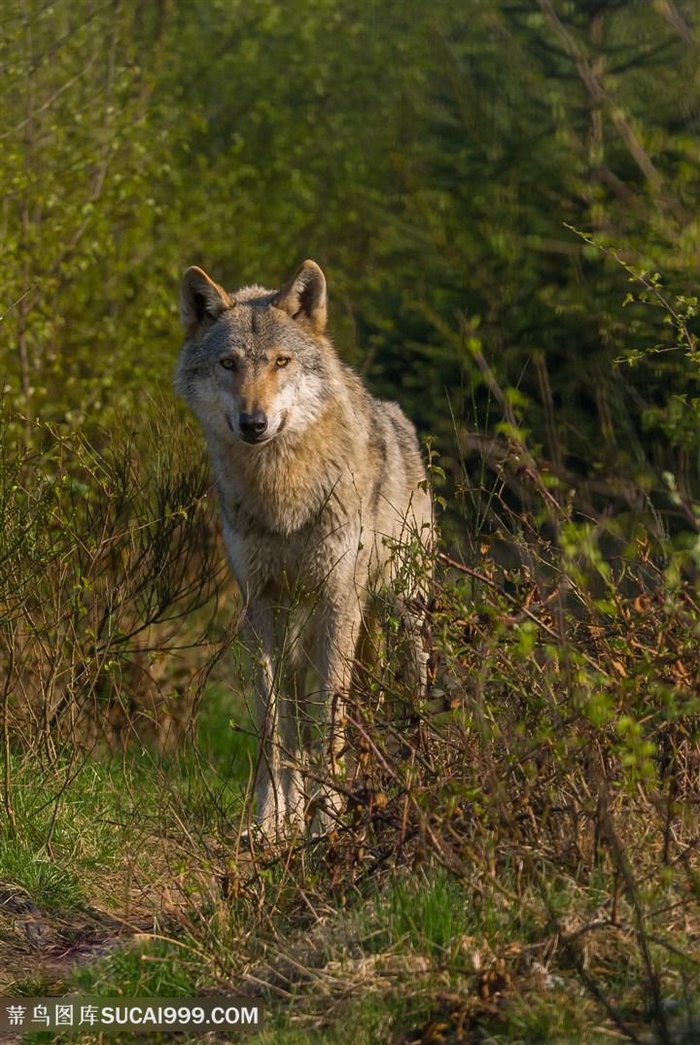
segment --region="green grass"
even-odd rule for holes
[[[469,893],[460,882],[440,868],[421,868],[411,875],[397,874],[363,906],[358,919],[360,933],[370,953],[378,953],[388,948],[406,950],[426,955],[435,960],[445,960],[459,947],[462,940],[473,933],[488,931],[488,922],[495,920],[496,909],[490,908],[493,918],[481,908],[474,908]]]
[[[186,947],[179,947],[172,941],[155,939],[135,945],[126,945],[87,967],[75,971],[70,980],[73,989],[84,996],[114,997],[115,988],[118,984],[119,996],[147,998],[172,997],[191,997],[196,995],[196,965]]]
[[[12,757],[8,771],[16,829],[0,832],[0,880],[22,889],[41,910],[74,911],[91,903],[112,909],[124,908],[124,891],[133,875],[157,874],[158,861],[172,859],[168,838],[177,824],[185,838],[204,840],[235,832],[239,823],[254,747],[251,737],[231,729],[226,687],[218,686],[213,690],[211,703],[202,717],[196,748],[186,744],[177,753],[162,755],[143,747],[124,754],[104,754],[100,757],[57,760],[37,769],[19,754]]]
[[[19,842],[13,841],[3,841],[0,845],[0,881],[14,887],[19,887],[37,908],[70,912],[80,910],[86,905],[86,898],[76,868],[60,865],[45,855],[34,851]]]

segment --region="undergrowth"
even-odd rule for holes
[[[99,449],[42,428],[40,449],[5,460],[1,589],[3,823],[0,838],[2,893],[40,958],[6,984],[10,992],[174,996],[222,992],[263,999],[268,1025],[249,1039],[258,1042],[556,1042],[692,1042],[698,1035],[700,669],[697,505],[684,492],[671,522],[640,488],[637,511],[597,511],[529,445],[506,395],[491,387],[505,414],[499,431],[462,447],[460,482],[445,517],[447,538],[438,557],[429,615],[432,638],[430,694],[420,702],[402,693],[390,649],[347,714],[358,777],[341,783],[346,811],[331,834],[270,847],[246,840],[250,771],[256,753],[246,709],[245,665],[236,676],[227,657],[237,608],[224,576],[201,463],[181,450],[192,435],[168,445],[156,432],[148,453],[158,464],[145,473],[137,443]],[[95,951],[57,962],[56,947],[75,945],[77,918],[112,917]],[[50,954],[34,938],[43,924],[54,943]],[[386,633],[400,641],[398,622],[388,619]]]

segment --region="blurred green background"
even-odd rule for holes
[[[700,244],[697,204],[700,182],[698,5],[667,0],[486,0],[379,3],[370,0],[153,2],[6,0],[0,23],[2,254],[2,370],[6,412],[71,427],[124,425],[124,412],[169,386],[180,335],[176,312],[178,278],[187,264],[200,264],[231,289],[249,281],[277,287],[307,255],[325,267],[332,294],[332,331],[343,356],[362,369],[376,393],[398,399],[439,451],[453,490],[480,434],[503,420],[503,405],[493,401],[496,382],[558,477],[595,479],[603,500],[618,496],[623,478],[644,494],[669,491],[690,499],[698,481],[698,369],[695,348],[695,290]]]

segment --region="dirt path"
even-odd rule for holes
[[[7,883],[0,883],[0,994],[14,993],[17,983],[37,984],[37,994],[49,995],[53,984],[58,988],[73,967],[97,959],[136,933],[144,930],[144,926],[128,925],[111,916],[91,908],[77,912],[44,911],[35,904],[24,890]]]

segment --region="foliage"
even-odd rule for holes
[[[43,450],[12,449],[12,436],[6,435],[0,495],[0,661],[2,668],[3,801],[7,829],[16,831],[10,751],[21,749],[40,761],[56,761],[66,745],[85,749],[150,733],[163,746],[172,745],[190,720],[198,686],[198,657],[179,676],[170,659],[179,647],[197,640],[197,610],[206,605],[221,566],[207,515],[207,478],[200,457],[190,453],[191,437],[166,413],[156,413],[138,435],[115,438],[101,454],[80,434],[61,435],[47,424],[32,429],[32,442],[44,442]],[[143,458],[149,461],[150,472],[143,473]]]
[[[12,1],[0,52],[3,60],[5,264],[6,397],[26,415],[76,425],[117,419],[125,403],[163,385],[177,339],[175,316],[177,274],[189,262],[203,263],[230,286],[253,280],[278,285],[304,255],[315,255],[329,269],[337,339],[349,359],[364,366],[378,391],[401,399],[426,433],[436,435],[453,483],[461,466],[453,458],[452,418],[480,431],[490,427],[489,384],[477,362],[482,351],[503,387],[520,397],[526,423],[558,472],[623,476],[639,489],[662,492],[667,470],[685,496],[697,488],[697,364],[693,338],[698,226],[692,206],[700,167],[694,121],[700,50],[687,11],[668,3],[640,7],[631,0],[522,5],[495,0],[466,6],[411,4],[378,13],[353,0],[281,8],[268,2],[99,6]],[[692,339],[680,347],[664,315],[625,295],[625,276],[616,258],[646,282],[665,272],[667,301],[677,300]]]
[[[163,329],[171,312],[166,277],[158,262],[158,251],[148,232],[158,222],[158,206],[150,191],[155,180],[167,184],[169,135],[162,126],[154,137],[151,75],[136,64],[132,20],[123,6],[61,3],[49,5],[29,1],[11,3],[4,13],[1,49],[3,130],[2,170],[4,222],[3,326],[9,341],[4,353],[6,403],[31,418],[81,425],[85,420],[111,416],[106,407],[122,410],[129,395],[156,372],[157,355],[142,363],[146,331]]]

